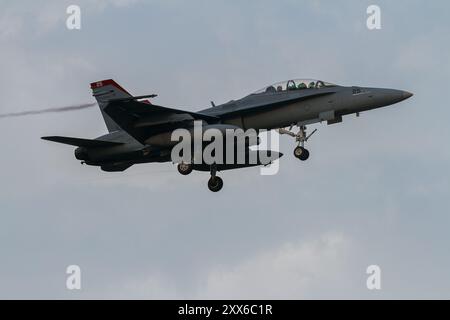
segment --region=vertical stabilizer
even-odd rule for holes
[[[117,131],[121,129],[104,111],[110,100],[117,99],[121,99],[125,98],[132,97],[129,93],[113,80],[111,78],[106,80],[99,81],[97,82],[91,83],[91,88],[93,92],[93,96],[96,98],[106,125],[109,132]]]

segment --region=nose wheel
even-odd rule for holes
[[[299,145],[295,148],[293,153],[295,157],[302,161],[306,161],[309,158],[310,154],[308,150],[304,147],[305,144],[309,139],[317,130],[317,128],[308,135],[307,134],[305,125],[300,125],[299,127],[300,129],[298,133],[295,133],[291,131],[293,126],[288,130],[283,128],[281,128],[277,131],[281,134],[286,134],[294,138],[298,144]]]
[[[300,160],[302,161],[306,161],[309,157],[309,152],[306,148],[299,146],[294,149],[294,156]]]

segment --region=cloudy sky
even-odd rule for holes
[[[448,146],[450,109],[447,98],[450,71],[449,1],[363,1],[357,0],[331,1],[150,1],[126,0],[20,1],[0,0],[0,114],[93,102],[88,83],[112,77],[135,95],[158,93],[157,104],[195,110],[243,96],[273,82],[293,78],[317,78],[338,84],[397,88],[413,92],[416,96],[398,105],[362,114],[360,118],[348,117],[338,126],[315,125],[319,130],[308,143],[312,158],[304,164],[292,157],[293,141],[284,136],[281,141],[282,158],[279,175],[262,177],[256,168],[221,173],[226,185],[218,195],[207,190],[208,173],[195,173],[183,178],[171,164],[136,165],[123,173],[105,173],[94,167],[81,166],[73,157],[73,148],[39,140],[43,135],[63,135],[93,138],[107,132],[97,107],[73,112],[0,119],[0,298],[355,298],[450,298],[450,152]],[[66,27],[66,7],[77,3],[82,9],[82,30],[69,31]],[[66,266],[78,264],[82,271],[82,291],[66,290]],[[375,264],[382,269],[382,290],[370,292],[366,287],[366,267]],[[382,30],[368,31],[366,8],[374,2],[381,7]]]

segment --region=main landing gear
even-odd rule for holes
[[[220,191],[223,187],[223,180],[219,177],[216,175],[217,171],[216,167],[217,166],[213,165],[211,167],[211,177],[208,182],[208,186],[209,190],[213,192],[217,192]]]
[[[209,190],[213,192],[217,192],[221,190],[223,187],[223,180],[219,177],[216,175],[217,171],[216,165],[212,165],[210,170],[211,174],[211,176],[208,182],[208,186]],[[185,163],[183,162],[178,164],[177,168],[179,173],[183,175],[189,175],[193,170],[193,165],[190,163]]]
[[[291,126],[289,130],[282,128],[278,130],[280,134],[286,134],[290,136],[295,138],[298,145],[294,150],[293,154],[297,158],[302,161],[305,161],[309,158],[310,154],[308,150],[304,147],[305,143],[305,142],[309,141],[307,140],[318,130],[316,129],[308,135],[307,134],[306,129],[307,129],[305,125],[300,125],[299,127],[300,129],[298,133],[295,133],[291,131],[293,126]]]
[[[193,167],[192,164],[188,163],[181,162],[183,163],[179,163],[177,167],[179,173],[183,175],[188,175],[193,171]]]

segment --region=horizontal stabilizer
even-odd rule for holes
[[[149,98],[153,98],[157,97],[157,94],[149,94],[151,95],[134,96],[125,98],[113,99],[109,100],[109,102],[125,102],[129,101],[142,99]]]
[[[95,140],[78,138],[67,137],[57,136],[49,136],[47,137],[42,137],[41,139],[45,140],[64,144],[81,147],[86,147],[90,148],[99,147],[110,147],[120,145],[124,143],[116,142],[99,140]]]

